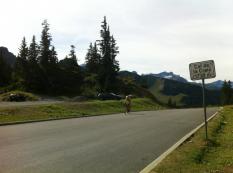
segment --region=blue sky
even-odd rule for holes
[[[233,80],[233,19],[233,0],[55,0],[6,0],[1,0],[0,20],[1,21],[0,34],[0,46],[7,46],[12,53],[17,54],[19,45],[24,35],[29,43],[33,34],[35,34],[39,42],[41,29],[41,24],[44,19],[47,19],[51,26],[51,33],[53,37],[53,43],[57,50],[59,59],[62,59],[69,51],[71,43],[76,46],[79,63],[83,63],[86,52],[90,42],[94,42],[99,36],[100,25],[104,15],[106,16],[112,33],[115,37],[120,48],[120,53],[117,58],[120,62],[121,69],[124,70],[136,71],[140,73],[158,73],[162,71],[172,71],[189,79],[189,72],[188,67],[189,63],[194,62],[211,59],[215,60],[217,75],[216,79],[228,79]]]

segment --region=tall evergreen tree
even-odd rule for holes
[[[50,29],[47,20],[44,20],[42,24],[43,29],[42,30],[40,45],[40,52],[39,61],[42,68],[47,69],[50,63],[52,63],[56,62],[56,56],[55,50],[53,47],[51,52],[51,44],[52,38],[49,32]],[[55,59],[53,59],[54,57]]]
[[[118,48],[116,45],[116,40],[111,36],[109,27],[106,20],[106,17],[104,17],[104,21],[102,22],[100,34],[101,38],[101,40],[99,40],[100,52],[101,56],[100,77],[100,81],[101,89],[104,91],[111,91],[115,89],[117,78],[117,73],[119,70],[119,65],[115,58],[119,52],[118,53]]]
[[[48,59],[49,64],[52,65],[56,65],[58,62],[57,53],[54,46],[52,46],[50,53],[50,55]]]
[[[20,85],[25,85],[26,79],[27,81],[28,69],[28,49],[25,37],[24,36],[21,44],[21,45],[19,49],[19,53],[16,59],[15,71],[14,75],[16,79],[17,80],[22,84]]]
[[[77,58],[74,45],[71,45],[71,49],[69,55],[64,58],[64,59],[59,61],[59,67],[61,68],[62,72],[61,76],[60,74],[61,82],[61,87],[63,88],[63,92],[70,93],[74,93],[79,94],[81,89],[82,79],[83,77],[77,61]]]
[[[64,59],[59,62],[60,67],[64,69],[72,71],[76,71],[76,73],[79,69],[79,66],[77,60],[76,52],[75,51],[75,46],[73,45],[71,45],[71,49],[69,55],[64,58]]]
[[[32,41],[29,47],[28,54],[28,61],[31,63],[37,63],[38,61],[39,51],[39,47],[37,43],[36,42],[36,38],[34,34],[32,40]]]
[[[42,24],[42,31],[40,44],[39,59],[39,64],[42,70],[42,76],[44,77],[43,81],[46,82],[43,84],[45,92],[57,92],[57,91],[59,88],[60,81],[59,77],[60,73],[60,70],[58,66],[58,61],[57,54],[55,50],[55,47],[51,45],[52,38],[51,34],[49,32],[50,29],[47,20],[44,20]]]
[[[116,44],[116,41],[114,37],[113,36],[112,34],[111,39],[111,43],[110,41],[111,50],[110,48],[111,52],[111,58],[113,65],[113,69],[115,72],[116,73],[120,70],[119,67],[119,63],[116,59],[117,54],[119,54],[119,48]]]
[[[98,50],[96,42],[95,42],[94,47],[91,42],[85,59],[86,61],[86,69],[88,73],[98,74],[99,72],[100,61],[101,57],[99,53],[98,54]]]
[[[71,58],[76,65],[78,65],[77,60],[77,58],[75,50],[75,46],[73,45],[71,45],[71,50],[70,51],[69,58]]]
[[[45,86],[43,85],[46,83],[45,78],[43,75],[43,71],[41,69],[39,65],[38,56],[39,58],[39,47],[37,43],[36,42],[36,38],[34,35],[33,37],[29,47],[28,54],[28,72],[26,82],[26,89],[32,91],[39,92],[43,92]]]
[[[28,56],[28,49],[26,39],[24,36],[20,47],[19,50],[18,58],[19,58],[26,61]]]
[[[78,72],[79,71],[79,67],[77,58],[75,50],[75,46],[73,45],[69,46],[71,47],[70,54],[69,52],[70,66],[71,70],[77,71]]]

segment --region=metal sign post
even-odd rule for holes
[[[206,123],[208,123],[207,120],[206,109],[206,105],[205,96],[206,98],[205,89],[205,79],[202,79],[202,84],[203,98],[203,102],[204,112],[205,124],[205,128],[206,140],[208,140],[208,136],[207,129],[208,124]]]
[[[202,80],[202,84],[203,100],[204,115],[205,125],[205,130],[206,140],[208,140],[207,126],[208,126],[206,110],[206,102],[205,85],[205,79],[215,78],[216,76],[215,65],[213,60],[208,60],[210,61],[205,61],[201,62],[191,63],[189,66],[191,80]]]

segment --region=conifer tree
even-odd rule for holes
[[[45,92],[57,92],[57,91],[59,88],[60,83],[60,79],[59,77],[61,72],[58,66],[58,61],[57,54],[55,50],[55,47],[51,45],[52,39],[52,37],[50,33],[49,32],[50,29],[47,20],[44,20],[42,24],[42,31],[40,45],[39,58],[39,63],[40,67],[42,70],[42,76],[45,78],[41,81],[44,81],[44,84],[41,85],[45,87],[44,88]]]
[[[28,68],[28,49],[25,37],[24,36],[21,44],[21,45],[19,49],[19,53],[16,59],[15,71],[14,75],[16,79],[17,80],[23,85],[25,85],[25,83],[27,79],[28,71],[27,72]]]
[[[99,53],[98,54],[98,50],[96,42],[95,42],[94,47],[91,42],[90,44],[85,60],[86,58],[86,68],[88,73],[98,74],[99,72],[100,61],[101,57]]]
[[[36,42],[36,38],[34,35],[33,37],[29,47],[28,54],[28,73],[26,83],[26,88],[31,91],[39,92],[43,92],[44,88],[45,80],[43,75],[43,71],[41,69],[39,65],[38,59],[39,53],[39,47],[37,43]]]
[[[39,51],[39,47],[37,43],[36,42],[36,38],[34,34],[32,40],[32,41],[29,47],[28,54],[28,60],[31,64],[32,63],[36,64],[38,61]]]
[[[71,45],[71,49],[69,55],[64,58],[64,59],[59,62],[60,67],[64,69],[72,71],[76,71],[76,73],[79,69],[78,62],[77,63],[77,58],[75,50],[75,46],[73,45]]]
[[[26,41],[26,39],[24,36],[20,47],[19,50],[18,58],[19,58],[26,61],[28,56],[28,49]]]
[[[77,61],[77,58],[74,45],[71,45],[71,49],[69,54],[64,59],[59,61],[59,66],[62,71],[62,74],[60,75],[62,88],[63,88],[63,92],[70,93],[75,93],[79,95],[82,82],[82,79],[83,77]]]
[[[70,51],[69,58],[71,58],[74,63],[74,64],[78,65],[77,60],[77,58],[75,50],[75,46],[73,45],[71,45],[71,50]]]
[[[54,46],[52,46],[50,53],[50,55],[48,59],[49,64],[52,65],[56,65],[58,62],[57,53]]]
[[[116,42],[113,36],[111,36],[109,27],[106,20],[106,17],[104,17],[104,21],[102,22],[100,34],[101,38],[101,40],[99,40],[99,44],[101,57],[100,62],[101,66],[100,67],[100,81],[101,89],[104,91],[112,91],[116,85],[117,79],[117,73],[119,70],[119,65],[115,58],[119,52],[118,51],[118,47],[116,46]]]
[[[55,49],[51,44],[52,38],[50,33],[49,32],[50,29],[47,20],[44,20],[42,24],[43,29],[42,30],[40,45],[39,61],[42,68],[47,70],[48,69],[50,64],[55,64],[57,61],[56,57],[56,53]],[[52,51],[51,48],[51,46],[52,47]]]

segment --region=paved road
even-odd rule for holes
[[[132,113],[126,117],[122,114],[85,118],[73,119],[27,124],[7,126],[0,127],[0,173],[135,173],[141,170],[187,133],[203,121],[202,109],[182,109],[178,110],[168,110]],[[208,114],[209,116],[216,112],[218,108],[208,108]]]

